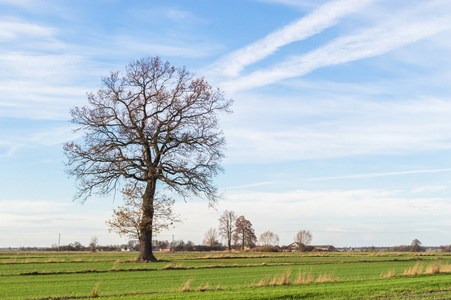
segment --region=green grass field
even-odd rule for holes
[[[107,297],[113,299],[311,299],[451,299],[451,253],[416,254],[406,253],[206,253],[182,253],[157,255],[158,263],[135,263],[136,253],[24,252],[0,252],[0,299],[80,299],[94,297]]]

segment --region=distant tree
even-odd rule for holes
[[[195,245],[192,241],[187,241],[185,244],[184,249],[182,250],[187,251],[194,251]]]
[[[411,244],[411,246],[410,251],[413,252],[419,252],[423,251],[423,248],[421,247],[422,243],[417,239],[414,239]]]
[[[218,234],[215,228],[210,228],[205,234],[203,244],[208,246],[210,247],[214,247],[219,243],[218,240]]]
[[[152,251],[154,204],[157,187],[165,187],[185,198],[192,196],[204,196],[212,204],[216,202],[219,195],[212,181],[213,177],[221,171],[220,163],[222,159],[225,142],[222,131],[218,127],[218,112],[229,112],[232,101],[225,99],[221,90],[213,88],[204,78],[197,78],[184,68],[177,68],[157,57],[145,57],[128,65],[124,73],[112,72],[109,76],[102,78],[103,88],[97,92],[88,94],[88,105],[81,108],[77,107],[71,110],[72,120],[84,134],[81,144],[73,142],[65,144],[64,149],[67,158],[66,169],[69,175],[76,177],[78,183],[75,198],[84,201],[94,193],[105,196],[116,190],[122,184],[129,182],[140,182],[145,185],[142,203],[142,214],[140,228],[140,249],[139,260],[144,261],[157,261]]]
[[[298,231],[295,237],[294,241],[299,244],[300,250],[300,251],[304,252],[307,245],[309,245],[311,242],[313,237],[312,236],[311,232],[308,230],[301,230],[299,231]]]
[[[227,244],[227,247],[228,251],[231,251],[232,240],[235,229],[236,216],[234,212],[226,210],[224,212],[219,219],[219,233],[222,238],[226,240]]]
[[[129,240],[128,243],[128,247],[129,249],[133,249],[135,251],[139,251],[139,241],[137,240]]]
[[[163,240],[153,240],[153,248],[158,250],[161,249],[169,249],[170,245],[170,244],[167,240],[161,241]]]
[[[77,241],[73,243],[74,250],[77,251],[81,251],[85,248],[84,247],[80,242]]]
[[[185,242],[182,240],[178,240],[174,241],[174,242],[172,246],[173,251],[183,251],[185,247]]]
[[[259,238],[259,244],[262,246],[274,246],[279,244],[279,236],[276,234],[270,231],[265,231],[267,232],[262,233]]]
[[[239,243],[241,250],[244,251],[245,246],[251,247],[255,246],[255,242],[257,241],[254,230],[250,221],[246,220],[244,216],[241,216],[236,219],[235,226],[234,240],[238,243]]]
[[[95,252],[97,248],[98,238],[95,236],[94,235],[91,239],[91,241],[89,245],[89,248],[91,252]]]
[[[121,236],[126,236],[133,239],[141,240],[141,232],[140,227],[142,223],[143,209],[142,200],[145,190],[144,184],[134,184],[128,183],[121,191],[124,201],[124,206],[118,206],[118,208],[113,210],[113,217],[105,222],[109,227],[109,232],[113,231],[117,233]],[[175,202],[176,201],[163,195],[159,197],[157,192],[154,198],[154,219],[152,224],[153,228],[153,234],[156,235],[164,229],[169,229],[170,226],[177,222],[180,222],[179,216],[173,213],[172,208]]]

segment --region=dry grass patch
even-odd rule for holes
[[[51,258],[46,261],[48,263],[60,263],[65,262],[65,259],[61,259]]]
[[[198,289],[195,290],[199,292],[200,290],[201,292],[206,291],[209,289],[209,283],[207,282],[203,288],[201,283],[201,285],[200,285]]]
[[[316,280],[317,283],[334,282],[335,282],[339,280],[340,279],[332,274],[320,274]]]
[[[89,297],[92,298],[96,298],[100,296],[99,283],[97,283],[93,290],[91,292]]]
[[[180,290],[181,292],[185,292],[190,290],[190,286],[191,286],[192,279],[188,279],[181,288]]]
[[[183,269],[182,263],[179,263],[174,266],[173,267],[172,263],[170,263],[163,267],[164,270],[173,269]]]
[[[17,263],[17,258],[13,258],[15,259],[6,259],[2,261],[2,264],[13,264]]]
[[[310,270],[309,273],[301,273],[300,270],[298,276],[296,279],[293,283],[296,285],[312,283],[314,281],[314,277]]]
[[[395,269],[391,269],[393,270],[389,270],[386,274],[381,273],[380,276],[380,278],[389,278],[394,277],[396,276],[396,272]]]
[[[256,285],[258,287],[260,287],[269,286],[271,281],[270,281],[269,277],[265,277],[261,279]]]
[[[451,272],[451,265],[441,265],[440,272],[442,273],[446,273]]]
[[[437,274],[441,272],[441,265],[437,263],[434,263],[430,265],[426,268],[425,273],[426,274]]]
[[[291,283],[290,277],[291,273],[291,269],[290,269],[286,271],[277,279],[276,285],[280,285],[278,286],[285,285],[290,285]]]
[[[422,274],[423,270],[423,266],[422,266],[418,263],[412,267],[408,268],[404,271],[403,276],[418,275]]]

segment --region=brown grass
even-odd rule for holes
[[[92,298],[96,298],[100,296],[99,283],[97,283],[93,290],[92,289],[90,296],[88,297]]]
[[[441,265],[440,272],[442,273],[446,273],[451,272],[451,265]]]
[[[316,280],[316,282],[321,283],[330,282],[334,282],[339,280],[339,278],[334,276],[335,275],[329,274],[320,274]]]
[[[277,283],[277,285],[290,285],[291,283],[290,277],[291,273],[291,270],[287,270],[278,278]]]
[[[389,270],[386,274],[381,273],[380,276],[380,278],[387,278],[394,277],[396,276],[396,272],[395,269],[393,269]]]
[[[270,285],[270,281],[269,277],[265,277],[263,278],[258,282],[256,286],[259,287],[269,286]]]
[[[13,258],[15,259],[6,259],[2,261],[2,264],[13,264],[17,263],[17,258]]]
[[[173,267],[172,263],[170,263],[163,267],[164,270],[171,269],[181,269],[183,268],[182,263],[179,263],[174,266]]]
[[[56,263],[65,262],[65,259],[61,259],[51,258],[46,261],[48,263]]]
[[[191,286],[192,279],[188,279],[181,288],[180,290],[181,292],[185,292],[190,290],[190,286]]]
[[[195,290],[197,291],[203,291],[201,292],[208,290],[209,288],[209,286],[208,281],[203,288],[201,283],[201,285],[200,285],[198,289]]]
[[[441,265],[437,263],[434,263],[430,265],[426,268],[425,274],[437,274],[441,272]]]
[[[403,276],[418,275],[422,274],[423,270],[423,266],[422,266],[418,263],[412,267],[408,268],[404,271]]]
[[[298,276],[296,279],[293,283],[296,285],[302,284],[306,284],[311,283],[314,281],[314,277],[310,270],[309,273],[301,273],[300,270]]]

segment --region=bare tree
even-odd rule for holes
[[[118,208],[113,210],[113,217],[105,222],[109,227],[109,232],[113,231],[117,233],[121,236],[126,236],[132,239],[136,239],[140,240],[141,236],[140,231],[140,225],[142,222],[143,208],[142,201],[145,189],[145,185],[139,182],[135,184],[128,183],[121,191],[124,198],[124,206],[118,206]],[[173,213],[172,207],[176,201],[163,195],[159,196],[157,191],[154,200],[154,218],[152,223],[154,236],[162,230],[167,229],[175,223],[180,221],[179,216]]]
[[[418,239],[414,239],[411,244],[410,251],[413,252],[421,252],[423,249],[422,244]]]
[[[95,252],[97,247],[98,239],[96,236],[93,236],[91,239],[91,241],[89,245],[89,247],[91,252]]]
[[[210,228],[205,234],[203,243],[208,246],[211,247],[217,246],[219,244],[218,239],[218,234],[216,229],[214,228]]]
[[[251,222],[247,220],[244,216],[241,216],[236,219],[236,221],[235,225],[236,229],[234,234],[234,238],[236,242],[240,244],[241,248],[242,252],[243,251],[245,246],[251,247],[254,246],[257,239],[253,228]]]
[[[237,218],[234,212],[226,210],[221,216],[219,219],[219,233],[227,242],[228,251],[231,251],[231,247],[233,234],[235,230],[235,226],[236,218]]]
[[[310,231],[308,230],[299,230],[295,237],[295,242],[299,244],[300,251],[304,252],[307,245],[311,243],[312,239],[312,235]]]
[[[75,198],[84,201],[94,193],[107,196],[125,182],[142,182],[145,186],[142,204],[143,213],[140,226],[140,250],[139,259],[143,261],[157,261],[152,252],[152,239],[154,212],[154,201],[158,183],[185,198],[192,196],[205,196],[211,205],[217,201],[219,195],[212,181],[213,177],[222,170],[220,166],[225,142],[222,131],[218,128],[217,112],[228,112],[232,101],[225,99],[221,90],[212,88],[203,78],[196,78],[184,68],[177,68],[157,57],[146,57],[131,63],[126,67],[125,74],[114,72],[102,79],[103,87],[96,93],[89,93],[88,98],[89,105],[81,108],[76,107],[71,110],[72,120],[84,134],[82,143],[68,142],[64,148],[67,159],[67,173],[76,177],[78,183]]]
[[[276,234],[270,231],[265,231],[267,232],[262,233],[259,238],[259,244],[262,246],[274,246],[279,244],[279,236]]]

